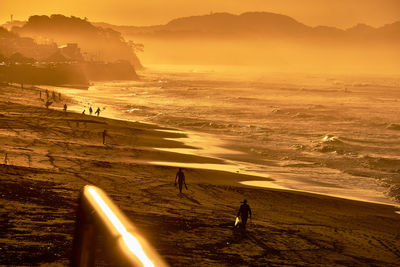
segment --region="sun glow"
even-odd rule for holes
[[[93,198],[100,207],[108,219],[111,224],[115,227],[120,234],[122,238],[124,244],[141,262],[144,266],[149,267],[154,267],[154,264],[146,254],[142,247],[140,243],[132,234],[128,232],[126,228],[117,216],[106,203],[97,192],[94,187],[89,186],[87,189]]]

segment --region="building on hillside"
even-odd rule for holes
[[[59,47],[60,50],[63,56],[64,56],[70,61],[74,61],[78,62],[83,61],[83,57],[81,53],[81,51],[77,43],[69,43],[68,44],[60,46]]]

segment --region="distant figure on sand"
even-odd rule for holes
[[[175,187],[177,184],[176,182],[178,178],[179,190],[181,194],[182,192],[182,187],[184,183],[186,189],[188,189],[185,181],[185,177],[184,173],[183,173],[181,168],[180,167],[176,175],[175,180]]]
[[[244,232],[246,229],[246,225],[248,217],[249,216],[251,220],[252,216],[251,209],[249,205],[248,206],[247,201],[245,198],[243,202],[240,203],[244,203],[240,206],[237,216],[239,217],[240,215],[241,219],[241,227]]]
[[[91,106],[89,109],[90,116],[91,115],[92,115],[93,110]]]
[[[47,100],[49,97],[49,93],[47,89],[46,90],[46,96]]]
[[[103,135],[103,143],[105,146],[106,142],[107,130],[104,130],[103,133],[102,137]]]
[[[66,112],[67,110],[67,106],[68,105],[64,104],[63,111]]]
[[[85,110],[83,110],[82,114],[85,115]]]
[[[54,102],[48,100],[47,100],[45,104],[45,105],[48,110],[49,106]]]
[[[99,106],[95,113],[95,115],[96,113],[98,117],[100,114],[100,109]]]

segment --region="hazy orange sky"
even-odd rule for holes
[[[89,20],[98,22],[102,21],[122,25],[144,25],[165,24],[171,19],[184,16],[208,14],[212,12],[228,12],[237,14],[249,11],[265,11],[279,13],[291,16],[297,20],[311,26],[321,25],[336,26],[342,28],[350,27],[358,23],[365,23],[374,26],[380,26],[400,20],[400,0],[247,0],[243,1],[235,0],[127,0],[0,0],[0,24],[9,20],[10,14],[14,14],[14,20],[26,20],[31,14],[56,14],[72,15],[82,17],[88,17]]]

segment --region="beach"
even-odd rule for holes
[[[67,266],[71,255],[75,216],[78,195],[84,185],[93,184],[103,189],[117,204],[171,266],[317,266],[400,266],[400,216],[396,207],[297,191],[253,187],[238,183],[244,181],[268,181],[268,178],[228,171],[203,168],[184,168],[188,188],[181,195],[173,183],[179,162],[186,166],[199,164],[212,166],[224,164],[224,159],[191,154],[178,153],[173,151],[186,148],[197,149],[180,140],[188,136],[172,127],[121,120],[85,115],[78,112],[62,112],[65,102],[69,106],[77,105],[76,100],[62,94],[62,100],[55,101],[47,110],[39,96],[39,89],[1,86],[0,91],[0,178],[0,206],[1,210],[0,249],[0,265],[30,265]],[[254,213],[245,236],[239,235],[231,229],[240,204],[246,198]],[[102,133],[107,130],[106,145],[102,141]]]
[[[89,107],[98,108],[109,118],[144,122],[178,130],[188,137],[179,140],[197,149],[168,149],[168,151],[218,158],[224,161],[224,165],[214,165],[207,168],[252,174],[270,179],[275,187],[309,192],[365,201],[397,205],[400,201],[400,157],[399,132],[400,94],[398,78],[391,76],[290,73],[266,73],[254,68],[183,65],[179,66],[170,65],[164,66],[155,65],[141,72],[139,81],[114,81],[94,83],[86,90],[56,88],[76,101],[70,108],[77,112],[88,111]],[[192,163],[181,167],[203,167]],[[266,186],[261,181],[258,186]],[[176,162],[175,167],[182,165]],[[54,86],[47,89],[54,90]]]

